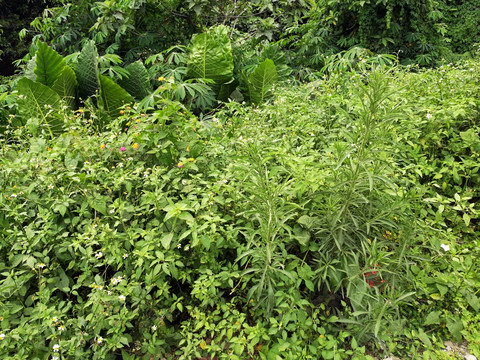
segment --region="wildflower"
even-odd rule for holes
[[[112,292],[111,291],[107,291],[107,295],[112,295]]]
[[[53,355],[55,356],[52,356],[51,360],[59,360],[59,357],[57,355]]]
[[[115,209],[111,209],[110,208],[109,213],[113,214],[115,211]]]
[[[48,187],[49,190],[50,188],[50,190],[54,188],[54,187],[51,183]]]
[[[124,258],[122,259],[124,259],[128,258],[128,254],[126,253],[124,253],[122,257]]]
[[[118,297],[120,301],[125,301],[126,299],[127,298],[123,295],[121,295]]]
[[[12,114],[9,115],[10,118],[14,118],[16,116]]]
[[[41,264],[36,265],[41,269],[45,268],[46,265],[43,263],[39,263]]]
[[[189,158],[190,163],[191,162],[194,162],[194,158]]]
[[[179,169],[180,167],[180,169],[184,167],[184,164],[181,162],[180,161],[177,165]]]
[[[122,115],[124,114],[124,110],[120,110],[119,114],[120,112],[120,115]]]
[[[104,145],[106,144],[102,144],[100,147],[101,150],[104,150],[106,146]]]
[[[450,249],[449,245],[445,244],[442,244],[440,245],[443,250],[445,251],[449,251]]]
[[[54,323],[58,322],[58,318],[57,317],[53,317],[52,320],[53,324]]]
[[[177,243],[177,247],[179,250],[182,246],[180,242],[178,245]]]
[[[95,256],[97,259],[101,259],[103,256],[102,252],[99,252],[95,254]]]
[[[123,152],[126,151],[126,147],[122,146],[122,148],[121,146],[119,150],[121,151],[119,152]]]
[[[65,326],[63,325],[59,325],[61,326],[58,326],[57,330],[58,328],[58,331],[65,331]]]
[[[428,119],[430,119],[434,116],[430,113],[427,113],[426,118]]]
[[[60,345],[58,344],[54,344],[53,346],[53,350],[54,352],[58,352],[60,348]]]
[[[5,338],[5,334],[4,333],[0,333],[0,341],[4,339]]]
[[[96,341],[98,343],[96,344],[101,344],[102,343],[104,339],[100,336],[99,336]]]
[[[16,192],[15,194],[14,192],[12,195],[11,193],[11,197],[16,198],[17,196]]]
[[[200,348],[203,350],[207,349],[206,348],[206,344],[203,340],[200,344]]]
[[[152,328],[153,331],[156,331],[157,329],[156,325],[153,325]]]
[[[138,143],[135,143],[132,145],[133,149],[138,149],[139,145]]]
[[[161,76],[156,80],[160,81],[160,82],[165,80],[166,79],[162,76]]]
[[[185,246],[184,250],[187,251],[188,251],[190,247],[188,246],[189,245]]]

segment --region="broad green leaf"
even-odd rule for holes
[[[35,67],[36,61],[36,56],[35,54],[27,63],[25,69],[24,76],[29,79],[33,81],[36,81]]]
[[[128,93],[138,100],[142,100],[151,93],[152,88],[150,82],[148,73],[142,62],[138,61],[128,65],[125,69],[129,74],[118,81],[120,86],[124,88]]]
[[[36,118],[46,125],[52,137],[54,133],[60,132],[63,128],[63,124],[58,117],[55,116],[56,111],[60,108],[60,96],[52,89],[40,83],[36,82],[24,77],[17,82],[17,89],[19,93],[18,106],[18,110],[25,122],[29,119]]]
[[[440,324],[440,317],[441,311],[431,311],[427,316],[425,320],[424,325],[431,325]]]
[[[70,108],[74,108],[76,101],[76,90],[77,82],[75,73],[69,66],[65,66],[61,73],[54,83],[52,89],[57,92],[60,96],[62,100],[66,102]]]
[[[248,81],[248,89],[250,101],[255,104],[259,104],[263,103],[268,96],[271,88],[273,84],[277,81],[277,73],[275,65],[272,60],[268,59],[259,64],[255,71],[249,76]]]
[[[38,49],[35,56],[35,67],[34,72],[36,76],[36,81],[47,86],[52,87],[55,81],[62,72],[64,67],[66,66],[66,63],[61,55],[59,55],[56,51],[49,47],[46,43],[38,42]]]
[[[212,87],[218,92],[220,85],[230,81],[233,77],[233,70],[234,66],[230,40],[228,36],[228,28],[224,26],[218,26],[205,33],[194,35],[188,50],[189,53],[187,61],[187,78],[203,78],[215,80],[216,85]]]
[[[163,246],[165,249],[169,249],[171,242],[173,238],[173,233],[168,233],[162,237],[160,241]]]
[[[95,95],[99,88],[98,71],[98,55],[96,47],[93,41],[89,41],[83,48],[78,58],[76,69],[76,74],[79,86],[79,96],[84,100],[90,96]]]
[[[133,99],[129,93],[119,85],[109,78],[105,76],[101,75],[99,76],[100,82],[100,91],[99,106],[103,108],[110,116],[115,117],[119,115],[120,108],[126,104],[133,102]]]

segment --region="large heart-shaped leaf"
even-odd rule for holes
[[[36,76],[36,81],[48,86],[51,87],[55,81],[61,73],[66,64],[62,56],[57,53],[56,51],[49,47],[46,43],[38,42],[38,49],[35,56],[35,67],[34,72]]]
[[[234,66],[230,40],[228,36],[228,28],[224,26],[218,26],[205,33],[194,35],[188,50],[189,52],[187,63],[187,78],[205,78],[215,80],[217,91],[221,84],[230,81],[233,77],[233,70]]]
[[[107,76],[100,75],[100,91],[99,106],[103,108],[111,117],[118,117],[120,108],[126,104],[133,102],[133,98],[127,91],[117,84]]]
[[[253,73],[249,76],[248,81],[248,90],[251,103],[258,104],[263,103],[268,96],[271,88],[273,84],[277,81],[277,73],[275,65],[273,61],[268,59],[259,64]]]
[[[25,122],[29,119],[36,118],[40,120],[43,124],[47,126],[51,136],[55,133],[61,132],[63,127],[63,123],[56,114],[60,107],[60,96],[53,90],[47,86],[24,77],[19,80],[17,84],[17,89],[19,93],[18,106],[18,110]]]
[[[137,100],[141,100],[150,94],[152,89],[148,73],[144,65],[139,61],[132,63],[124,69],[128,71],[128,75],[119,80],[119,85],[122,87]]]
[[[69,66],[65,66],[63,70],[51,88],[55,91],[60,95],[61,99],[65,101],[72,110],[75,106],[76,98],[76,90],[77,82],[75,73]]]
[[[90,96],[95,95],[99,88],[98,71],[98,55],[96,47],[93,41],[89,41],[83,48],[78,58],[76,69],[76,74],[79,87],[79,96],[84,100]]]

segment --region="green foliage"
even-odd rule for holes
[[[116,117],[120,115],[119,110],[124,106],[134,101],[129,93],[119,85],[109,78],[100,74],[100,88],[99,107],[106,111],[110,117]]]
[[[47,128],[52,138],[54,133],[57,133],[63,129],[63,123],[59,119],[56,112],[59,110],[61,97],[56,92],[47,86],[37,82],[34,82],[27,78],[23,78],[18,81],[18,90],[19,94],[18,107],[19,114],[23,119],[24,124],[30,121],[38,121]]]
[[[255,70],[248,78],[248,93],[250,100],[253,104],[259,104],[263,103],[269,94],[272,86],[277,80],[277,73],[275,65],[273,61],[269,59],[267,59],[259,64]]]
[[[226,83],[232,80],[234,67],[230,40],[228,36],[228,28],[224,26],[218,26],[204,33],[198,34],[193,36],[188,50],[187,69],[187,78],[191,78],[210,79],[214,81],[214,89],[218,90],[222,84]]]
[[[69,66],[65,65],[62,71],[53,84],[51,88],[59,94],[62,100],[66,102],[71,109],[75,109],[77,95],[76,97],[78,83],[76,79],[75,73]]]
[[[128,71],[128,75],[119,80],[119,85],[121,86],[131,95],[137,100],[141,100],[150,94],[152,89],[148,73],[144,66],[141,62],[137,61],[125,67],[125,70]]]
[[[66,63],[62,57],[56,51],[49,47],[46,43],[38,42],[38,49],[36,52],[35,61],[35,65],[34,74],[36,75],[35,80],[40,83],[49,87],[52,87],[57,78],[62,74],[63,70],[66,65]]]
[[[89,97],[97,94],[99,87],[98,59],[98,55],[96,47],[93,41],[89,41],[83,48],[78,57],[77,63],[75,71],[79,87],[79,95],[84,101]]]

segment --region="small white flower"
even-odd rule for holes
[[[17,196],[16,192],[15,194],[14,192],[12,195],[11,193],[11,197],[16,198]]]
[[[101,344],[102,343],[104,339],[100,336],[99,336],[96,341],[98,343],[96,344]]]
[[[426,118],[428,119],[430,119],[434,116],[430,113],[427,113]]]
[[[446,244],[441,244],[441,248],[445,251],[449,251],[450,250],[450,246]]]
[[[0,341],[4,339],[6,335],[4,333],[0,333]]]
[[[123,260],[124,259],[128,258],[128,254],[126,253],[124,254],[123,254],[122,258],[123,256]]]
[[[190,247],[188,246],[189,245],[185,246],[184,250],[187,251],[188,251]]]
[[[115,209],[110,209],[109,211],[112,215],[115,211]]]
[[[182,246],[180,242],[178,245],[177,243],[177,247],[179,250]]]
[[[97,259],[101,259],[103,256],[102,252],[99,252],[95,254],[95,256]]]
[[[57,355],[53,355],[55,356],[52,356],[51,360],[59,360],[59,357]]]
[[[121,162],[117,164],[117,167],[122,168],[123,166],[123,162],[122,164]]]
[[[58,331],[65,331],[65,326],[63,325],[59,325],[61,326],[58,326],[57,330],[58,328]]]
[[[50,190],[54,188],[54,187],[51,183],[48,187],[49,190],[50,188]]]
[[[57,317],[53,317],[52,320],[53,324],[54,323],[58,322],[58,318]]]
[[[156,325],[153,325],[152,328],[153,331],[156,331],[157,329]]]
[[[53,350],[54,352],[58,352],[60,348],[60,345],[58,344],[54,344],[53,346]]]
[[[111,291],[107,291],[107,295],[112,295],[112,292]]]
[[[46,265],[43,263],[41,263],[36,266],[39,267],[41,269],[45,268]]]
[[[125,301],[126,299],[127,298],[123,295],[121,295],[118,297],[120,301]]]

